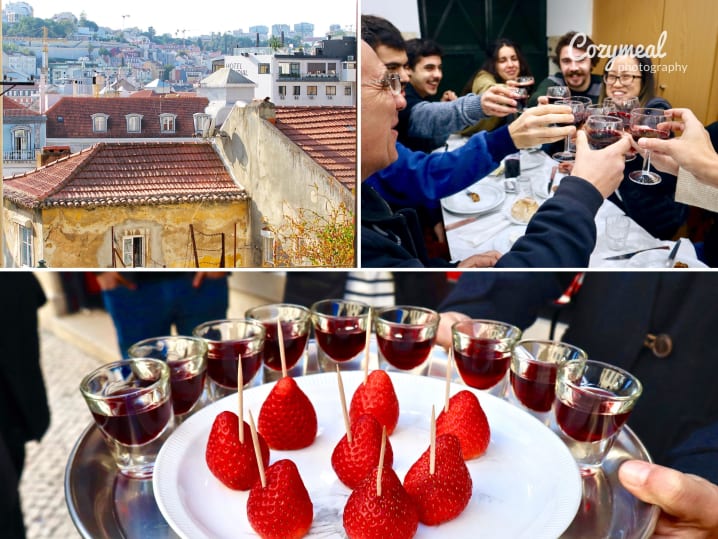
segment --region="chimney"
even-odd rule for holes
[[[249,105],[255,107],[260,118],[266,120],[274,125],[276,122],[276,105],[269,100],[269,96],[262,100],[255,100]]]
[[[73,97],[77,97],[80,95],[79,86],[80,82],[76,80],[74,80],[73,83]]]
[[[285,35],[284,31],[281,31],[281,38],[280,43],[282,48],[284,48],[285,44]]]
[[[256,35],[256,47],[259,48],[260,39],[259,38],[259,32],[257,32]]]
[[[39,168],[47,165],[71,154],[71,148],[68,146],[47,146],[42,148],[42,150],[37,152],[36,159],[37,157],[37,167]]]

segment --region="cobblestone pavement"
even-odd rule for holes
[[[99,360],[83,352],[66,340],[61,339],[46,329],[40,331],[42,369],[51,407],[51,425],[40,443],[34,442],[27,445],[26,462],[20,489],[28,539],[50,538],[71,539],[80,537],[70,518],[64,495],[64,474],[68,457],[80,435],[90,421],[91,417],[78,389],[82,376],[100,364]]]

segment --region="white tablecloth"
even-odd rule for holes
[[[525,233],[526,226],[513,223],[509,217],[510,209],[516,198],[515,194],[507,193],[502,205],[490,212],[480,215],[477,220],[447,232],[447,239],[452,260],[462,260],[473,254],[493,250],[503,253],[508,252],[515,241]],[[658,240],[632,219],[625,249],[615,251],[608,248],[605,236],[605,220],[610,215],[623,214],[623,211],[610,201],[605,200],[596,215],[597,241],[590,258],[589,267],[617,268],[636,267],[638,262],[645,263],[645,258],[613,261],[605,260],[606,257],[662,245],[671,245],[675,242]],[[551,170],[557,163],[543,152],[522,152],[522,174],[530,177],[536,200],[541,204],[548,198],[548,186]],[[696,258],[695,248],[687,238],[683,238],[676,258],[685,262],[692,267],[702,267]],[[482,178],[479,182],[496,186],[504,190],[506,180],[503,174]],[[470,216],[453,214],[442,207],[444,222],[447,227]],[[657,254],[645,267],[661,267],[660,258]],[[564,175],[558,172],[553,183],[558,184]],[[657,251],[667,258],[669,251]],[[453,147],[459,145],[453,140]]]

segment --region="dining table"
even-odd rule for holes
[[[497,169],[466,188],[441,200],[442,213],[451,260],[457,262],[478,253],[494,250],[504,254],[508,252],[516,240],[525,234],[528,223],[517,220],[512,214],[511,209],[518,197],[516,190],[516,178],[506,178],[504,160]],[[625,215],[624,210],[606,198],[595,216],[597,239],[589,260],[589,268],[660,268],[664,266],[670,252],[677,241],[662,240],[655,237],[629,216],[630,226],[625,246],[618,250],[610,248],[606,235],[606,219],[614,215]],[[538,148],[530,151],[520,150],[520,176],[529,178],[533,198],[539,206],[552,196],[565,174],[558,168],[558,163]],[[707,267],[698,259],[695,247],[689,238],[681,238],[675,258],[681,267],[698,268]],[[462,138],[452,137],[446,147],[436,151],[450,151],[462,144]],[[614,259],[620,255],[626,255],[620,259]]]
[[[78,440],[69,457],[65,472],[65,496],[70,516],[81,536],[88,539],[123,537],[129,539],[168,539],[191,537],[186,533],[173,529],[163,515],[154,492],[153,481],[128,478],[117,472],[111,455],[98,428],[91,422]],[[622,537],[626,539],[642,539],[650,537],[658,515],[657,508],[639,501],[620,485],[617,475],[618,468],[625,459],[636,458],[650,461],[650,456],[640,440],[630,428],[624,427],[602,466],[602,473],[582,478],[582,497],[573,521],[559,537],[566,539],[589,537]],[[446,380],[449,356],[443,348],[435,346],[426,362],[419,368],[412,371],[412,375]],[[306,376],[323,372],[334,372],[334,365],[320,357],[315,340],[310,340],[305,354],[301,361],[300,374]],[[372,337],[368,362],[373,369],[379,366],[376,342]],[[262,370],[249,385],[256,386],[267,382]],[[324,531],[310,532],[308,537],[336,537]],[[453,368],[448,378],[454,383],[464,384]],[[362,357],[349,367],[355,370],[362,368]]]

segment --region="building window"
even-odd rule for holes
[[[144,236],[124,236],[122,242],[122,260],[125,267],[145,267],[144,244]]]
[[[344,91],[344,95],[347,96],[352,96],[352,87],[350,86],[345,86]]]
[[[14,160],[30,160],[34,158],[31,142],[31,132],[29,128],[25,127],[17,127],[12,130],[12,150],[8,156],[6,152],[5,159]]]
[[[326,74],[326,63],[322,62],[323,63],[313,62],[308,62],[307,67],[307,71],[308,73],[317,75],[322,74]]]
[[[274,266],[274,247],[275,237],[273,232],[266,228],[261,229],[261,240],[262,262],[262,266]]]
[[[297,97],[301,95],[301,87],[299,86],[293,86],[293,94],[296,98]]]
[[[312,97],[317,95],[317,93],[318,87],[314,85],[311,85],[307,86],[307,95]]]
[[[332,76],[336,76],[337,64],[332,62],[327,64],[327,71],[328,75]]]
[[[19,225],[19,244],[20,250],[19,257],[20,265],[24,267],[33,267],[33,231],[31,225],[27,226]]]
[[[160,121],[161,133],[175,133],[175,123],[177,115],[168,113],[160,114]]]
[[[325,87],[326,89],[326,95],[329,96],[335,96],[336,94],[336,86],[330,85],[329,85]]]
[[[278,95],[283,98],[284,97],[286,96],[286,87],[285,85],[282,85],[278,86]]]
[[[266,63],[260,63],[258,67],[258,73],[261,74],[270,74],[270,64]]]
[[[106,133],[108,129],[108,121],[109,115],[101,113],[97,113],[92,115],[91,114],[93,125],[93,132],[98,133]]]
[[[290,75],[292,76],[299,77],[300,75],[300,64],[297,62],[294,62],[290,63]]]
[[[130,133],[141,133],[141,124],[143,116],[139,114],[126,114],[127,132]]]

